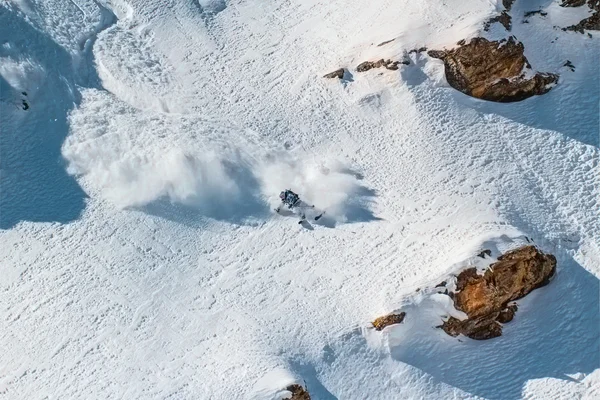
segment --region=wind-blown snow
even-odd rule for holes
[[[561,8],[556,1],[514,3],[512,33],[525,44],[525,54],[535,70],[560,74],[560,82],[548,94],[512,104],[493,104],[468,97],[447,86],[442,63],[419,52],[397,71],[376,69],[360,74],[354,69],[362,60],[399,59],[415,48],[439,49],[480,34],[482,22],[502,9],[501,1],[323,1],[258,2],[251,0],[18,1],[0,4],[0,200],[0,343],[0,393],[7,398],[281,399],[290,383],[305,384],[314,399],[465,398],[595,398],[600,366],[600,250],[599,87],[598,38],[553,28],[576,22],[588,9]],[[526,241],[525,235],[558,258],[558,274],[550,284],[519,301],[519,310],[500,338],[482,342],[450,337],[436,327],[444,315],[455,315],[448,298],[430,289],[464,266],[489,262],[474,255],[488,247],[495,256]],[[273,213],[281,189],[297,190],[305,201],[327,211],[323,220],[299,226],[294,218]],[[404,323],[376,333],[368,321],[397,309],[408,312]],[[345,81],[322,79],[322,75],[343,66],[349,70]],[[540,6],[549,13],[522,23],[519,16]],[[487,35],[490,40],[508,35],[496,23]],[[575,65],[575,72],[563,66],[567,58]]]

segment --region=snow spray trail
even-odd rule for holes
[[[300,158],[291,158],[287,153],[269,156],[269,161],[260,166],[258,175],[262,185],[263,192],[272,204],[279,202],[277,196],[282,189],[290,189],[299,194],[303,200],[327,212],[323,223],[350,222],[363,222],[377,219],[369,209],[370,204],[375,196],[375,192],[363,185],[361,176],[350,169],[341,162],[334,159],[330,160],[324,159],[319,163]]]
[[[274,153],[258,144],[259,140],[250,132],[238,127],[192,115],[150,114],[124,104],[107,93],[89,90],[83,92],[84,100],[81,109],[74,112],[69,120],[74,129],[63,147],[63,154],[69,162],[68,171],[80,176],[87,191],[99,195],[119,208],[136,208],[174,220],[186,223],[205,217],[241,223],[269,218],[269,203],[276,202],[278,193],[285,188],[291,188],[300,193],[303,199],[327,211],[331,223],[342,222],[369,221],[375,219],[369,208],[374,192],[365,187],[358,176],[337,160],[325,160],[319,164],[285,154]]]

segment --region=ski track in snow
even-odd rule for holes
[[[75,398],[279,399],[289,382],[305,383],[314,399],[391,398],[590,399],[598,396],[600,359],[599,308],[600,249],[598,139],[599,39],[554,29],[582,10],[558,8],[556,2],[514,3],[512,33],[525,43],[526,55],[535,70],[561,73],[560,83],[548,94],[512,104],[483,103],[452,90],[445,81],[442,63],[423,54],[411,54],[412,64],[391,72],[380,68],[359,74],[353,68],[365,59],[397,58],[418,47],[441,48],[475,35],[500,2],[474,0],[433,4],[404,1],[344,2],[295,1],[275,3],[236,0],[18,1],[0,5],[1,35],[2,124],[9,134],[2,144],[2,197],[2,220],[0,273],[0,342],[6,343],[0,356],[0,394],[10,399]],[[560,260],[556,280],[520,301],[515,320],[504,327],[504,337],[484,342],[452,338],[433,328],[448,311],[440,298],[426,290],[469,262],[485,246],[506,250],[519,244],[525,234]],[[305,230],[289,217],[272,215],[279,191],[288,186],[328,213]],[[408,311],[406,322],[377,333],[368,327],[373,318],[400,308]],[[340,67],[348,67],[352,81],[325,80],[320,76]],[[518,15],[540,6],[549,13],[521,25]],[[27,114],[18,108],[20,90],[27,90],[31,106]],[[494,25],[487,37],[507,34]],[[567,58],[577,67],[574,73],[562,66]],[[35,141],[45,131],[52,145]],[[15,134],[24,131],[22,147]],[[59,115],[58,127],[47,124]]]

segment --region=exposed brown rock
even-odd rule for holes
[[[502,328],[500,324],[493,319],[489,318],[469,319],[461,321],[451,316],[441,327],[445,332],[454,337],[462,334],[476,340],[483,340],[501,336],[502,332]]]
[[[508,11],[503,11],[498,15],[489,19],[484,25],[484,29],[485,31],[489,31],[491,25],[494,23],[498,22],[502,24],[507,31],[510,31],[512,27],[512,20],[511,16],[506,12]]]
[[[600,30],[600,0],[587,0],[587,5],[588,5],[591,10],[593,10],[593,14],[589,17],[582,20],[577,24],[564,28],[562,29],[565,31],[575,31],[583,34],[585,30]],[[585,4],[586,2],[585,0],[563,0],[560,6],[567,7],[579,7]]]
[[[345,72],[344,68],[340,68],[340,69],[334,71],[323,76],[323,78],[327,78],[331,79],[336,78],[343,79],[344,73]]]
[[[293,395],[287,399],[291,400],[311,400],[309,393],[300,385],[296,384],[294,384],[287,387],[286,390],[290,391]]]
[[[372,324],[378,332],[382,330],[389,325],[402,323],[403,320],[406,314],[405,312],[402,312],[398,314],[389,314],[378,318],[373,321]]]
[[[557,82],[558,76],[554,74],[544,73],[536,73],[532,78],[527,78],[524,73],[532,68],[523,53],[525,47],[512,36],[508,40],[496,41],[490,41],[481,37],[472,39],[468,44],[463,41],[458,42],[459,47],[451,50],[432,50],[428,52],[429,56],[444,60],[446,78],[449,84],[454,88],[468,95],[486,100],[501,102],[510,102],[519,101],[535,95],[542,95],[550,90],[549,84]]]
[[[356,68],[357,72],[365,72],[371,69],[376,68],[384,67],[390,70],[398,70],[398,64],[402,63],[399,61],[391,61],[390,59],[384,60],[386,59],[381,59],[377,61],[365,61],[359,64]],[[407,64],[410,62],[402,61],[403,64]]]
[[[456,291],[452,296],[456,309],[465,312],[469,318],[463,321],[451,317],[441,326],[447,333],[453,336],[463,334],[474,339],[485,339],[501,335],[501,326],[498,322],[509,322],[513,317],[517,309],[516,305],[506,306],[509,302],[522,298],[533,290],[547,284],[554,275],[556,267],[556,260],[554,256],[543,253],[533,246],[525,246],[518,249],[505,253],[480,276],[475,268],[470,268],[463,271],[457,276]]]
[[[518,306],[515,304],[509,306],[505,309],[501,311],[496,319],[496,321],[500,322],[501,323],[506,323],[511,321],[514,317],[514,315],[518,309]]]

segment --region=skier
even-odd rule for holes
[[[287,205],[288,209],[292,210],[294,206],[299,205],[300,201],[299,195],[295,193],[291,190],[289,189],[285,189],[287,190],[281,192],[279,196],[281,200],[281,205],[277,207],[275,211],[279,212],[282,206]]]
[[[290,189],[286,189],[280,193],[279,197],[281,201],[281,203],[275,210],[278,214],[284,205],[290,210],[296,214],[300,217],[299,224],[306,220],[306,216],[304,210],[308,208],[314,209],[314,205],[309,205],[304,202],[300,200],[299,195],[295,193]],[[323,214],[322,212],[314,218],[315,221],[319,220]]]

